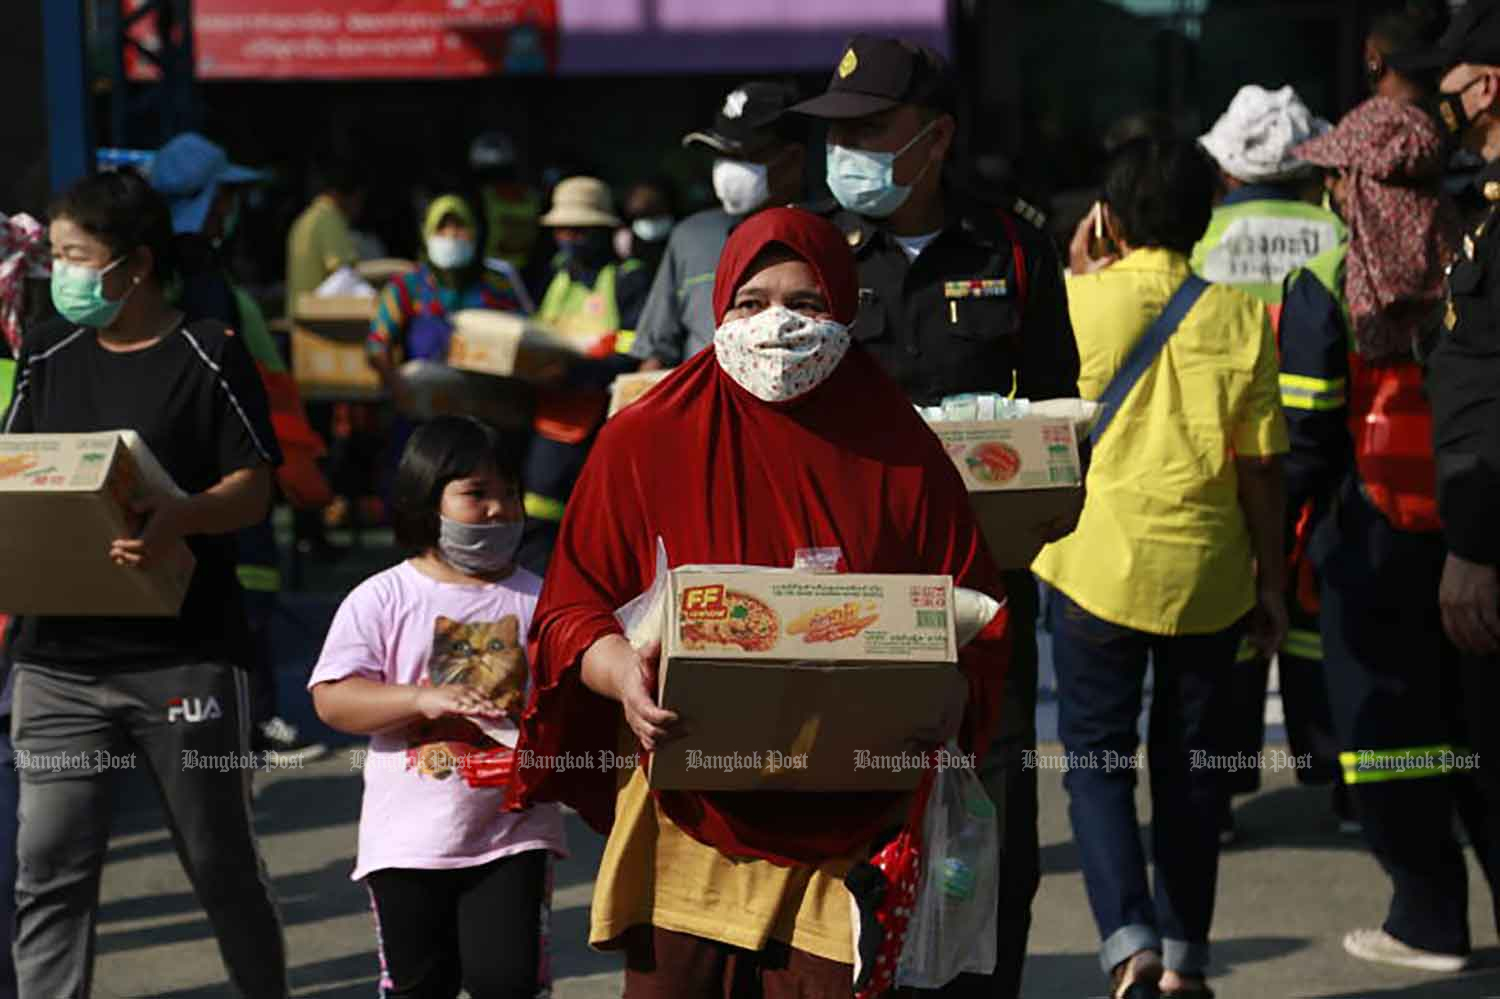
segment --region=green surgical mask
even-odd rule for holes
[[[126,259],[121,257],[101,269],[63,261],[53,261],[51,279],[51,295],[53,303],[59,314],[69,321],[78,325],[96,328],[108,326],[117,316],[135,285],[118,301],[106,299],[102,286],[103,276]]]

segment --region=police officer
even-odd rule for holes
[[[828,121],[827,177],[836,202],[823,208],[845,234],[857,258],[861,285],[859,311],[851,333],[921,405],[937,404],[944,396],[977,391],[1009,393],[1032,399],[1076,396],[1079,364],[1058,260],[1050,242],[1029,220],[959,191],[947,166],[954,143],[959,90],[951,70],[937,52],[894,39],[858,35],[845,50],[825,93],[792,109]],[[990,750],[984,782],[1003,816],[998,963],[993,977],[962,975],[943,995],[1016,996],[1019,992],[1032,902],[1040,878],[1035,771],[1022,765],[1025,752],[1035,746],[1037,590],[1032,575],[1023,566],[1006,574],[1014,639],[998,744]],[[1056,524],[1059,538],[1076,524]]]
[[[1470,946],[1465,861],[1453,838],[1450,818],[1456,805],[1492,887],[1500,867],[1495,831],[1500,820],[1500,735],[1491,716],[1500,688],[1500,587],[1495,579],[1500,558],[1500,523],[1494,498],[1500,485],[1500,239],[1500,43],[1500,4],[1489,0],[1466,6],[1434,49],[1402,58],[1401,70],[1442,69],[1439,122],[1491,163],[1480,177],[1481,191],[1492,206],[1463,242],[1463,254],[1450,271],[1441,334],[1427,366],[1427,388],[1432,407],[1441,543],[1425,554],[1413,552],[1414,542],[1394,531],[1370,534],[1359,552],[1334,550],[1324,579],[1336,571],[1336,559],[1404,559],[1403,572],[1386,574],[1386,587],[1438,586],[1439,606],[1422,616],[1430,647],[1441,625],[1458,648],[1369,677],[1367,697],[1357,716],[1362,733],[1376,738],[1406,735],[1400,751],[1353,753],[1345,759],[1346,779],[1354,784],[1368,840],[1394,884],[1389,914],[1380,929],[1352,931],[1344,940],[1345,950],[1367,960],[1431,970],[1457,971],[1467,963]],[[1345,491],[1340,519],[1369,518],[1363,505]],[[1350,633],[1350,644],[1379,642],[1382,636]],[[1324,636],[1336,625],[1325,602]]]
[[[706,209],[685,219],[673,231],[644,306],[634,337],[621,337],[620,350],[642,361],[644,371],[679,365],[713,342],[716,327],[712,305],[713,275],[730,230],[747,215],[769,205],[784,205],[802,200],[805,165],[805,120],[786,114],[799,95],[792,84],[770,79],[742,83],[727,94],[712,126],[684,136],[682,146],[713,152],[712,182],[720,207]]]

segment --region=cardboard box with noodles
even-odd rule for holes
[[[994,559],[1002,570],[1028,568],[1044,545],[1044,533],[1054,523],[1077,514],[1083,501],[1083,478],[1074,419],[1028,416],[1015,419],[930,423],[965,482],[981,530]]]
[[[825,574],[745,569],[682,569],[672,571],[666,598],[658,702],[681,717],[687,733],[660,746],[650,759],[649,784],[656,789],[845,791],[910,789],[920,778],[920,753],[911,740],[938,719],[954,685],[966,682],[957,669],[953,584],[948,576]]]
[[[186,545],[178,540],[163,558],[143,570],[115,565],[108,556],[112,541],[136,534],[142,519],[131,511],[132,503],[145,495],[162,492],[183,495],[138,436],[129,431],[112,433],[0,436],[0,613],[46,616],[177,616],[196,565]]]

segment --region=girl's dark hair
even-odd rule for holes
[[[1434,45],[1446,31],[1450,18],[1448,6],[1443,0],[1405,0],[1375,18],[1371,24],[1370,35],[1385,43],[1394,54],[1418,48],[1428,48]]]
[[[1103,196],[1123,230],[1121,235],[1132,247],[1162,247],[1189,254],[1209,225],[1217,178],[1216,168],[1196,143],[1181,139],[1148,137],[1129,142],[1117,149],[1107,165]]]
[[[113,257],[121,257],[141,247],[149,248],[153,257],[153,278],[163,287],[171,281],[175,273],[174,237],[169,203],[138,173],[131,168],[94,174],[77,181],[53,201],[47,213],[51,219],[66,218],[109,247]]]
[[[419,426],[406,445],[396,473],[392,498],[394,527],[397,543],[416,551],[423,551],[438,544],[440,525],[439,509],[443,491],[451,481],[469,476],[488,466],[493,467],[502,480],[520,485],[520,450],[498,430],[480,420],[468,417],[439,417]]]

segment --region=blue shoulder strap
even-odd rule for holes
[[[1195,275],[1190,275],[1173,294],[1163,311],[1130,350],[1121,366],[1109,383],[1098,401],[1101,407],[1100,413],[1090,433],[1090,442],[1096,446],[1123,402],[1140,379],[1153,365],[1168,341],[1210,283]]]

